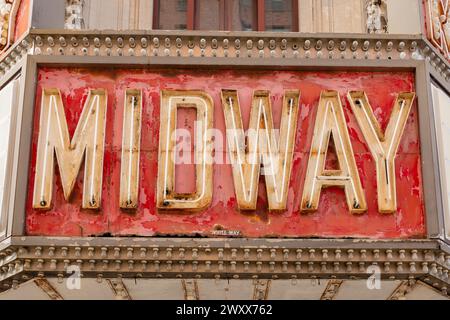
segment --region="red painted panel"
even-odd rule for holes
[[[84,236],[108,234],[119,236],[195,235],[212,236],[215,228],[241,232],[241,236],[256,237],[345,237],[368,238],[422,238],[425,234],[425,228],[419,138],[417,103],[413,106],[401,143],[396,161],[397,179],[398,212],[390,215],[380,214],[377,209],[375,165],[346,97],[347,90],[365,90],[383,129],[387,124],[397,92],[414,90],[414,74],[409,72],[330,72],[187,70],[170,69],[157,71],[145,70],[69,69],[43,68],[39,72],[36,96],[33,142],[28,195],[26,228],[28,235],[69,236]],[[234,191],[231,166],[227,164],[214,164],[214,193],[212,207],[200,213],[160,212],[155,209],[159,129],[160,89],[204,90],[212,96],[215,104],[214,127],[223,131],[225,126],[220,97],[221,88],[239,90],[244,126],[248,124],[251,98],[255,89],[271,89],[275,126],[279,125],[284,89],[301,89],[301,102],[293,168],[288,199],[288,211],[280,213],[269,213],[267,207],[264,180],[260,181],[258,205],[256,212],[238,212]],[[102,212],[81,210],[82,172],[69,203],[64,200],[58,171],[57,175],[53,209],[47,212],[32,210],[32,204],[37,143],[39,130],[40,102],[43,88],[59,88],[62,92],[70,133],[74,132],[89,88],[105,88],[108,92],[108,111]],[[299,211],[320,91],[331,88],[340,92],[359,172],[366,195],[369,209],[367,213],[360,216],[351,215],[347,208],[343,190],[334,188],[323,190],[319,209],[316,213],[305,215]],[[122,211],[119,207],[120,165],[124,93],[127,88],[143,88],[144,98],[139,209],[135,212]],[[217,151],[226,154],[226,148]],[[187,183],[181,188],[190,188]]]

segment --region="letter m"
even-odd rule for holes
[[[105,131],[106,120],[107,98],[105,90],[90,90],[72,139],[71,141],[60,91],[56,89],[43,89],[37,155],[33,201],[33,208],[47,210],[51,209],[54,180],[54,160],[56,156],[65,198],[67,202],[71,196],[83,159],[85,164],[82,208],[87,209],[98,209],[101,205],[101,198],[103,167]]]

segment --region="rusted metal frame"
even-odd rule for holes
[[[444,215],[443,206],[441,184],[440,180],[441,176],[439,169],[439,159],[438,155],[434,108],[433,109],[430,82],[430,66],[424,61],[418,64],[416,71],[416,87],[419,110],[419,118],[420,138],[422,169],[423,184],[426,218],[427,234],[429,238],[440,238],[444,235],[443,227],[444,229],[443,219]]]

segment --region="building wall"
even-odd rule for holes
[[[420,9],[419,10],[420,1],[416,0],[387,0],[387,13],[388,17],[389,33],[394,34],[420,34],[421,30]]]
[[[153,20],[153,1],[143,0],[85,0],[84,14],[84,18],[86,29],[102,29],[125,30],[131,29],[140,30],[151,29]]]
[[[299,14],[299,32],[325,32],[348,33],[368,33],[367,20],[369,14],[367,8],[371,0],[299,0],[298,6]],[[153,21],[153,1],[145,0],[85,0],[83,14],[85,29],[146,30],[152,29]],[[388,24],[387,31],[392,34],[419,34],[421,30],[420,13],[419,8],[420,0],[382,0],[381,11],[383,22]],[[168,24],[163,22],[162,28]]]
[[[342,33],[346,32],[353,33],[365,33],[365,19],[363,5],[363,1],[359,0],[301,0],[299,3],[299,28],[300,32],[338,32]]]

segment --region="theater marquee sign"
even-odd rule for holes
[[[94,235],[137,236],[180,235],[264,237],[326,237],[421,238],[425,236],[425,226],[418,119],[413,72],[324,72],[220,70],[172,70],[41,68],[38,73],[32,152],[27,208],[27,234],[51,236],[90,236]]]

